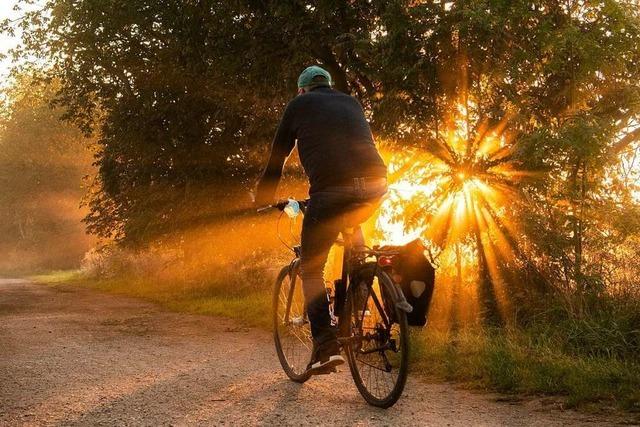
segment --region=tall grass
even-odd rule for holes
[[[474,386],[509,393],[546,394],[565,396],[567,406],[611,405],[630,410],[640,410],[640,363],[637,359],[601,356],[596,356],[587,351],[566,351],[570,344],[562,338],[562,331],[558,330],[554,336],[539,336],[535,331],[518,329],[500,330],[474,329],[455,331],[457,332],[428,329],[413,334],[413,364],[418,372],[445,380],[462,381]]]

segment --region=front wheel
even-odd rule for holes
[[[295,260],[291,265],[285,267],[280,271],[275,284],[272,303],[273,307],[273,318],[274,338],[277,354],[284,371],[291,380],[302,383],[311,377],[307,371],[307,367],[312,355],[312,342],[310,326],[305,307],[301,279],[299,275],[299,261]]]
[[[368,274],[359,274],[357,279],[351,286],[344,309],[343,319],[347,320],[345,335],[350,338],[345,348],[352,376],[359,391],[368,403],[376,407],[388,408],[396,402],[402,393],[407,379],[408,369],[409,334],[406,313],[397,307],[398,291],[388,274],[376,268],[370,268]]]

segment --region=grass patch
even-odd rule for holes
[[[271,323],[270,311],[271,307],[270,291],[262,290],[253,291],[246,289],[232,294],[219,283],[204,284],[200,282],[196,287],[180,286],[152,280],[125,278],[117,278],[87,281],[75,276],[70,276],[71,278],[67,283],[90,287],[97,290],[137,298],[156,303],[169,310],[179,312],[229,317],[241,321],[249,326],[269,328]]]
[[[271,328],[271,291],[274,278],[272,272],[250,270],[231,280],[217,280],[213,277],[208,281],[189,282],[171,281],[155,277],[125,276],[102,279],[88,277],[79,270],[57,271],[46,274],[30,276],[29,280],[55,287],[66,285],[77,286],[114,294],[137,298],[152,302],[172,311],[197,314],[220,316],[236,319],[248,325],[265,329]],[[266,280],[258,279],[260,277],[270,277]],[[237,282],[243,282],[240,287]]]
[[[489,331],[479,328],[454,332],[427,330],[413,333],[413,368],[425,375],[451,381],[464,382],[473,386],[506,393],[543,394],[566,396],[567,407],[583,407],[591,405],[613,405],[630,411],[640,411],[640,363],[636,360],[625,360],[614,357],[593,356],[586,354],[568,354],[557,336],[541,340],[539,336],[532,336],[529,330],[497,330]]]
[[[70,284],[75,283],[81,281],[84,277],[80,270],[61,270],[57,271],[54,271],[43,274],[29,276],[26,278],[35,282],[49,284],[49,285],[64,284]]]
[[[265,295],[256,293],[252,295],[248,295],[241,297],[221,297],[190,298],[169,303],[167,307],[175,311],[211,315],[222,316],[236,319],[253,326],[264,328],[269,328],[271,324],[270,301]]]

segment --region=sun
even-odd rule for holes
[[[402,244],[419,237],[424,238],[442,249],[483,231],[488,224],[500,221],[500,229],[509,229],[504,212],[505,207],[517,197],[516,184],[524,174],[512,163],[509,141],[505,133],[506,123],[502,122],[490,129],[481,129],[482,137],[472,140],[460,124],[460,120],[454,118],[449,121],[454,126],[444,132],[444,139],[435,142],[441,149],[421,152],[390,153],[388,157],[390,177],[389,194],[382,206],[377,226],[382,232],[381,242]],[[464,115],[466,109],[459,107],[457,111]]]
[[[458,267],[458,276],[465,265],[475,267],[480,276],[487,277],[495,288],[503,282],[500,276],[501,265],[512,259],[520,231],[517,218],[513,216],[513,208],[521,199],[518,184],[526,174],[512,158],[512,145],[506,129],[507,118],[491,127],[486,123],[478,124],[475,136],[467,132],[467,121],[453,116],[449,121],[450,125],[443,133],[441,138],[430,143],[431,150],[388,153],[389,175],[389,192],[381,207],[375,227],[380,231],[379,243],[401,245],[417,238],[423,239],[427,246]],[[467,114],[466,109],[460,106],[455,111],[461,115]],[[494,288],[497,298],[505,293]],[[500,304],[506,307],[507,301]]]

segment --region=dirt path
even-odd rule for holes
[[[302,424],[345,425],[507,425],[511,426],[602,425],[604,420],[573,412],[554,410],[535,401],[515,403],[498,402],[496,396],[471,393],[446,384],[432,384],[410,379],[402,399],[390,410],[381,410],[367,406],[357,392],[346,369],[336,375],[311,380],[302,386],[286,380],[277,362],[270,335],[263,331],[241,327],[228,319],[171,313],[138,300],[72,288],[51,288],[22,281],[0,280],[0,425],[298,425]]]

